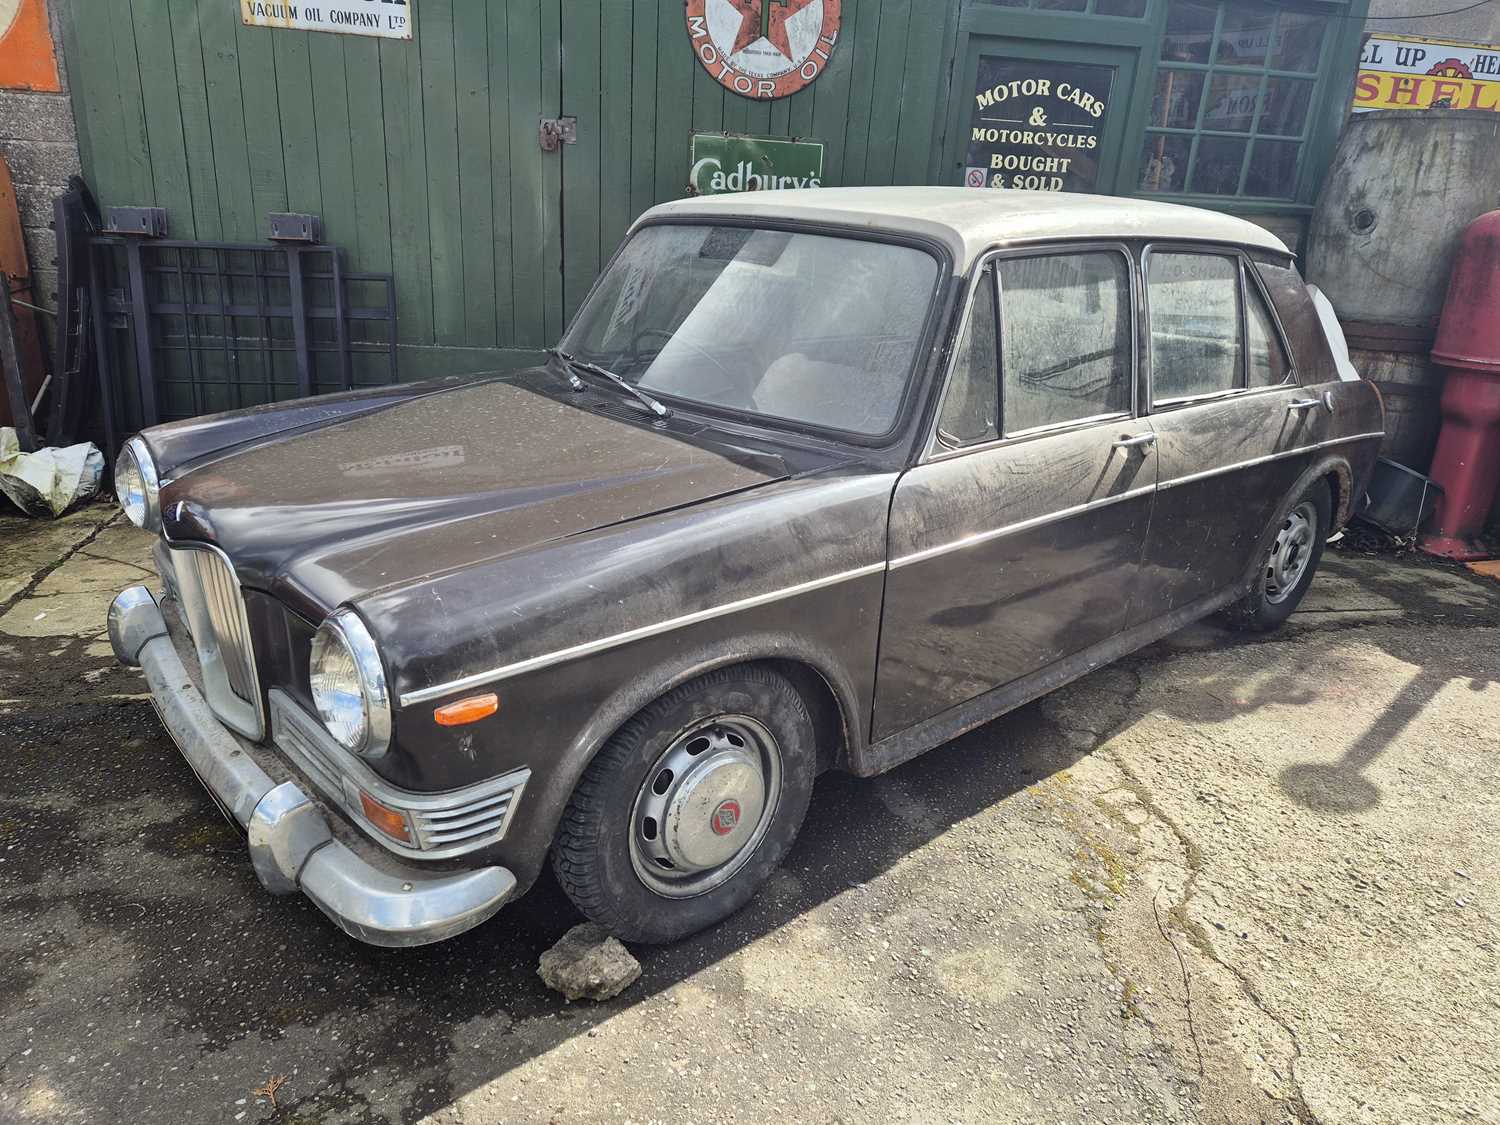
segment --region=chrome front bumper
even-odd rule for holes
[[[301,891],[346,933],[367,943],[383,946],[413,946],[439,941],[467,930],[493,915],[513,893],[517,882],[510,871],[497,865],[438,875],[393,859],[376,866],[335,837],[324,809],[294,781],[275,782],[252,757],[244,743],[214,716],[172,643],[162,613],[146,586],[133,586],[119,593],[108,611],[109,636],[119,661],[143,669],[159,716],[186,761],[220,805],[248,834],[251,863],[262,884],[275,895]]]

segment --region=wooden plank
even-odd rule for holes
[[[351,272],[389,272],[392,268],[387,138],[383,107],[382,66],[379,41],[366,37],[338,36],[342,48],[353,187],[352,204],[355,230],[344,240],[349,252],[347,260]],[[406,285],[404,274],[398,282],[398,290]]]
[[[141,200],[167,209],[172,237],[197,238],[175,76],[172,68],[149,64],[139,70],[137,78],[141,94],[142,125],[145,131],[154,187],[150,200]],[[172,42],[169,14],[162,5],[136,5],[119,8],[130,20],[130,47],[119,45],[121,56],[133,49],[135,43],[154,44],[156,50]]]
[[[245,119],[245,103],[241,93],[238,38],[239,16],[233,5],[199,6],[196,19],[200,49],[204,59],[204,85],[216,189],[219,202],[221,238],[230,241],[247,241],[259,239]]]
[[[633,19],[631,113],[631,158],[629,215],[632,220],[655,203],[656,95],[659,50],[657,34],[660,15],[658,0],[636,0],[631,9]],[[662,0],[665,7],[676,10],[671,0]]]
[[[399,275],[396,293],[399,337],[404,343],[425,344],[433,342],[432,273],[427,171],[422,155],[425,151],[420,59],[414,43],[398,40],[382,40],[379,47],[385,124],[392,262]],[[420,25],[415,34],[423,35]]]
[[[695,73],[702,70],[692,50],[686,29],[682,5],[671,0],[659,0],[659,45],[657,55],[657,82],[655,164],[655,197],[658,202],[683,196],[689,170],[690,138],[693,123],[692,104]]]
[[[844,5],[838,40],[823,74],[816,80],[812,130],[813,137],[824,144],[824,184],[830,186],[844,183],[843,157],[850,104],[850,89],[854,55],[855,25],[861,5],[856,3]]]
[[[275,31],[271,39],[286,186],[286,210],[321,214],[323,203],[315,119],[318,109],[314,100],[308,39],[316,33],[292,31]]]
[[[423,6],[417,17],[416,44],[420,52],[421,94],[421,119],[425,146],[415,152],[425,154],[433,331],[433,339],[440,344],[462,344],[465,324],[463,242],[465,236],[461,207],[453,4],[437,3]]]
[[[115,5],[106,10],[113,37],[112,50],[114,65],[115,93],[119,100],[121,135],[119,139],[124,148],[123,170],[125,178],[122,185],[128,196],[116,202],[151,205],[156,198],[154,174],[151,166],[138,54],[130,8],[125,5]]]
[[[939,128],[938,103],[941,76],[948,64],[945,20],[941,13],[926,13],[916,9],[910,19],[904,56],[904,74],[894,159],[894,183],[915,184],[928,182],[928,172]]]
[[[455,6],[453,28],[458,175],[462,237],[459,246],[462,267],[463,311],[462,343],[471,346],[490,345],[496,342],[495,242],[489,51],[490,43],[489,20],[505,21],[503,8],[472,2]]]
[[[195,5],[189,0],[167,0],[167,22],[176,84],[190,204],[192,210],[194,237],[207,240],[223,239],[223,224],[213,151],[213,140],[206,89],[205,63],[197,29],[198,23]]]
[[[509,180],[511,203],[512,250],[510,263],[513,289],[514,335],[511,341],[521,346],[544,346],[543,273],[546,218],[542,156],[538,144],[538,124],[542,115],[541,6],[554,0],[511,0],[506,5],[508,28],[508,102],[510,110]]]
[[[780,98],[771,102],[768,129],[768,134],[780,137],[790,137],[790,109],[789,98]]]
[[[325,242],[353,251],[360,233],[355,211],[354,157],[350,128],[350,102],[345,63],[344,40],[352,37],[310,33],[307,44],[313,102],[309,109],[314,127],[320,195],[319,213],[322,217]]]
[[[562,174],[564,158],[542,160],[543,248],[543,345],[555,343],[560,337],[564,326],[562,254],[563,234],[561,223]],[[562,42],[561,11],[565,0],[542,0],[540,45],[542,116],[555,117],[560,115],[562,87]]]
[[[512,126],[509,87],[510,64],[508,54],[509,31],[508,4],[490,7],[488,15],[488,88],[490,104],[491,210],[493,218],[493,285],[497,342],[505,346],[515,339],[516,325],[512,271],[513,241],[512,215],[513,211],[511,130]]]
[[[819,80],[785,100],[788,108],[787,128],[789,135],[795,138],[806,138],[812,136],[814,113],[814,106]]]
[[[601,207],[603,192],[602,140],[603,128],[601,69],[605,62],[601,50],[601,0],[567,0],[562,20],[563,52],[568,64],[562,72],[562,112],[577,118],[577,144],[563,146],[560,151],[563,174],[563,277],[566,317],[571,317],[599,271],[601,235]]]
[[[844,147],[844,172],[839,182],[845,185],[860,185],[870,182],[866,177],[867,154],[870,129],[876,94],[875,71],[877,48],[883,13],[880,0],[866,0],[855,6],[860,10],[857,32],[845,46],[851,49],[852,59],[849,106]],[[889,102],[892,93],[883,90],[880,95],[883,102]]]
[[[600,32],[603,54],[601,97],[601,124],[600,173],[597,188],[600,213],[599,256],[595,271],[613,254],[633,216],[630,206],[633,67],[632,10],[627,3],[610,3],[602,6]]]
[[[289,211],[285,160],[282,143],[279,97],[275,71],[274,38],[285,33],[278,30],[247,27],[236,23],[235,32],[239,62],[238,94],[248,91],[250,95],[244,99],[243,120],[253,207],[253,226],[241,236],[256,241],[264,238],[267,230],[267,213]],[[228,10],[237,22],[237,13]]]
[[[693,132],[717,132],[723,130],[724,100],[728,92],[699,61],[689,53],[689,61],[693,71],[692,97],[693,103],[691,124]],[[681,167],[680,180],[685,184],[689,171],[685,162]]]
[[[875,64],[875,88],[880,91],[871,117],[865,163],[865,183],[888,184],[894,182],[896,145],[900,115],[905,104],[904,84],[908,33],[911,20],[911,0],[883,0]]]
[[[103,158],[93,140],[94,119],[101,109],[95,97],[89,97],[91,79],[95,77],[91,67],[83,66],[86,56],[84,42],[79,33],[79,23],[87,24],[89,20],[81,19],[78,5],[59,5],[57,19],[61,35],[59,45],[70,65],[76,72],[69,75],[69,96],[73,112],[81,165],[87,175],[94,172]],[[98,184],[94,183],[94,190],[98,192]]]

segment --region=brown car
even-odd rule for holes
[[[1122,199],[927,188],[752,193],[662,205],[639,219],[545,366],[515,373],[378,388],[152,427],[127,444],[116,473],[129,518],[156,535],[162,591],[124,590],[109,613],[118,658],[142,666],[167,729],[216,800],[248,834],[253,868],[273,893],[303,892],[350,935],[386,946],[432,942],[476,925],[531,884],[548,858],[578,908],[627,940],[671,941],[721,919],[748,900],[792,845],[820,770],[875,775],[1211,612],[1250,629],[1277,627],[1303,598],[1328,537],[1361,497],[1383,432],[1378,394],[1355,377],[1282,243],[1252,223],[1205,211]]]

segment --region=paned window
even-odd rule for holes
[[[996,7],[1026,9],[1051,12],[1067,12],[1126,17],[1141,17],[1146,14],[1147,0],[977,0],[977,2]]]
[[[1171,0],[1139,171],[1139,189],[1145,193],[1214,195],[1274,199],[1294,199],[1312,113],[1313,97],[1328,30],[1325,16],[1253,3]]]

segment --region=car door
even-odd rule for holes
[[[1227,247],[1154,245],[1145,254],[1149,415],[1157,437],[1160,483],[1141,579],[1149,617],[1216,596],[1244,574],[1268,524],[1326,433],[1331,401],[1300,386],[1282,328],[1252,264],[1240,251]]]
[[[890,518],[888,575],[878,664],[873,735],[883,738],[1107,639],[1128,624],[1157,475],[1151,423],[1137,416],[1135,308],[1139,278],[1125,246],[1082,245],[994,255],[977,271],[929,453],[896,484]]]

